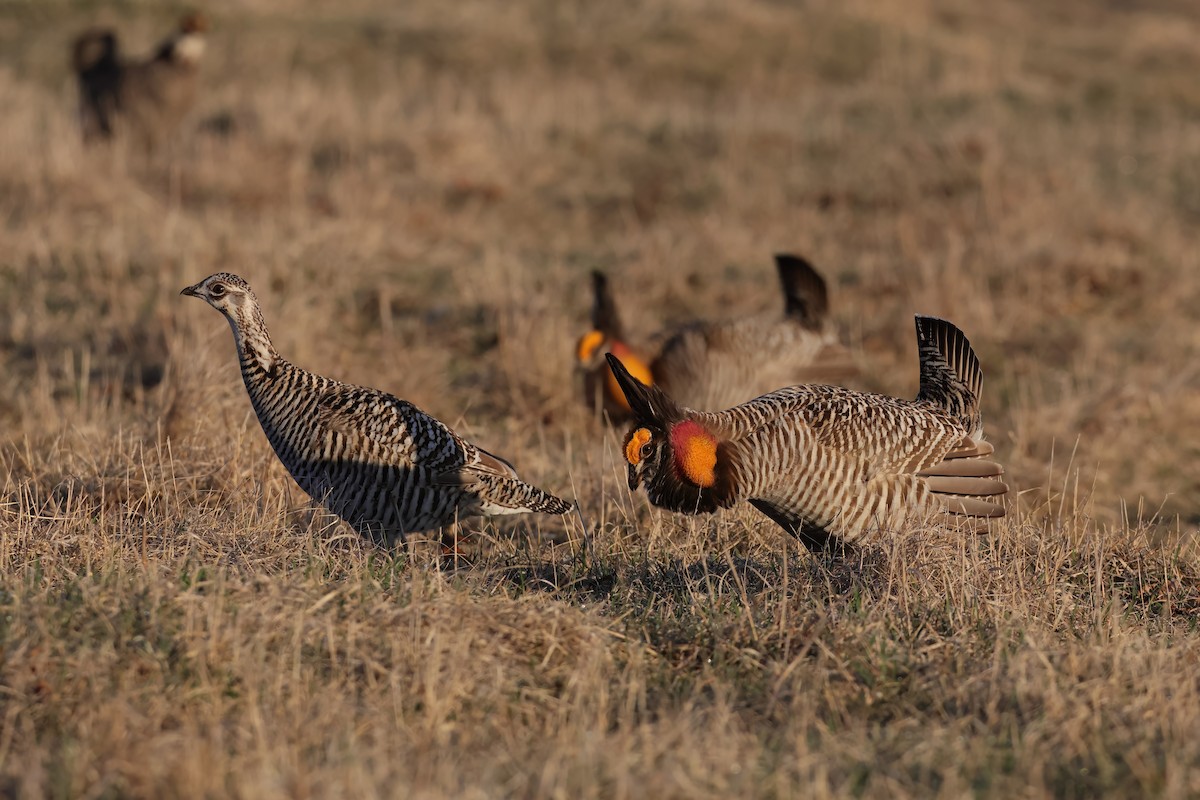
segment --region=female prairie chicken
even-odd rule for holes
[[[979,402],[982,380],[978,360],[962,332],[949,322],[919,315],[916,319],[920,364],[920,390],[914,401],[820,385],[796,386],[775,391],[725,411],[710,414],[681,407],[659,387],[643,385],[615,356],[608,356],[611,368],[632,409],[635,421],[624,442],[631,491],[644,483],[652,504],[684,514],[712,512],[746,500],[814,551],[827,547],[834,539],[850,544],[871,530],[896,530],[906,523],[940,515],[945,520],[1000,517],[1005,513],[999,497],[1007,492],[1001,465],[984,458],[994,450],[983,438]]]
[[[390,546],[408,534],[440,528],[465,517],[535,512],[561,514],[571,509],[569,503],[520,480],[512,464],[464,440],[449,427],[407,402],[379,390],[344,384],[303,370],[280,357],[272,343],[255,295],[243,278],[221,272],[182,290],[181,294],[203,299],[224,315],[232,327],[243,377],[252,404],[269,442],[300,488],[374,542]]]
[[[586,399],[594,406],[599,402],[613,420],[622,420],[630,416],[630,405],[601,357],[610,353],[618,357],[640,382],[659,386],[682,405],[695,409],[722,410],[784,385],[816,379],[830,379],[848,372],[847,355],[827,326],[828,299],[825,281],[805,259],[780,253],[775,259],[785,298],[784,314],[766,314],[725,321],[699,321],[658,335],[662,344],[653,360],[645,360],[626,342],[621,321],[604,273],[593,272],[594,299],[591,330],[578,341],[576,357],[583,374]]]
[[[182,19],[177,31],[157,46],[153,56],[143,60],[125,60],[121,59],[116,33],[107,29],[92,29],[78,36],[73,45],[72,60],[80,92],[80,119],[85,142],[112,137],[119,127],[126,127],[138,136],[144,144],[153,145],[172,134],[194,103],[199,62],[205,48],[206,21],[200,14],[189,14]]]

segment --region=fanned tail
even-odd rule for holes
[[[965,432],[978,444],[982,434],[980,399],[982,384],[982,372],[977,358],[968,340],[961,330],[948,321],[917,315],[916,322],[920,367],[920,389],[916,400],[928,403],[948,412],[961,421]]]
[[[788,254],[776,254],[775,259],[786,302],[786,314],[804,327],[810,330],[820,330],[823,326],[829,310],[828,292],[825,280],[807,260],[799,256]]]
[[[76,73],[83,73],[94,68],[104,62],[115,61],[118,55],[118,47],[116,34],[112,31],[107,29],[92,29],[82,33],[75,38],[72,49],[72,67]]]
[[[542,490],[530,486],[532,502],[527,506],[531,512],[559,515],[571,511],[574,507],[572,503]]]
[[[77,78],[80,95],[80,122],[85,142],[109,137],[114,133],[115,116],[119,108],[124,69],[120,61],[117,36],[113,31],[106,29],[91,29],[79,35],[74,41],[72,51],[72,66]]]
[[[530,484],[515,478],[492,478],[487,481],[487,487],[481,494],[484,513],[491,515],[500,515],[532,512],[550,514],[565,514],[573,508],[573,504]]]

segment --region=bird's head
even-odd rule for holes
[[[652,386],[653,378],[649,366],[623,342],[612,338],[603,331],[593,329],[579,339],[576,349],[576,369],[585,377],[585,390],[589,395],[589,401],[593,399],[590,395],[598,391],[603,391],[602,401],[610,413],[623,418],[628,416],[631,409],[624,393],[605,362],[605,357],[610,353],[620,359],[630,372],[642,383]],[[603,379],[603,386],[599,385],[598,377]]]
[[[222,272],[211,275],[195,285],[184,288],[180,294],[200,298],[220,312],[230,323],[243,364],[256,363],[267,372],[271,372],[278,358],[273,346],[259,307],[257,298],[247,282],[235,274]]]
[[[206,18],[201,13],[191,13],[181,19],[178,34],[166,43],[158,56],[179,66],[195,68],[203,57],[206,47],[206,34],[209,26]]]
[[[609,355],[608,360],[614,379],[622,390],[631,409],[634,421],[624,440],[624,456],[627,463],[629,488],[633,490],[644,484],[653,504],[684,513],[709,512],[732,504],[734,497],[734,472],[735,452],[704,424],[675,403],[660,388],[643,384],[616,357]]]
[[[636,424],[626,435],[624,453],[629,469],[629,486],[634,490],[649,476],[666,470],[681,482],[699,489],[711,489],[717,482],[717,467],[720,448],[719,439],[697,422],[689,419],[669,425],[666,429],[641,423]]]
[[[597,270],[592,273],[593,291],[592,328],[577,340],[575,355],[577,371],[585,376],[585,388],[590,402],[596,392],[603,391],[603,404],[615,417],[627,417],[631,410],[624,394],[605,364],[605,357],[611,352],[644,384],[653,384],[650,367],[623,341],[623,327],[605,274]],[[598,378],[603,378],[603,388],[599,386]]]
[[[182,289],[181,295],[201,298],[232,321],[239,321],[245,317],[250,310],[257,305],[257,300],[248,283],[235,274],[222,272],[211,275],[199,283]]]

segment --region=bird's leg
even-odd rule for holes
[[[470,565],[470,560],[463,551],[462,547],[475,536],[472,532],[464,529],[460,522],[457,520],[442,529],[440,541],[442,558],[455,568]]]

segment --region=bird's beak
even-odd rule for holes
[[[199,297],[201,296],[199,291],[200,283],[195,285],[186,287],[180,291],[180,296],[188,296]]]
[[[640,476],[638,473],[637,468],[631,464],[628,467],[628,483],[630,491],[636,491],[640,484]]]

